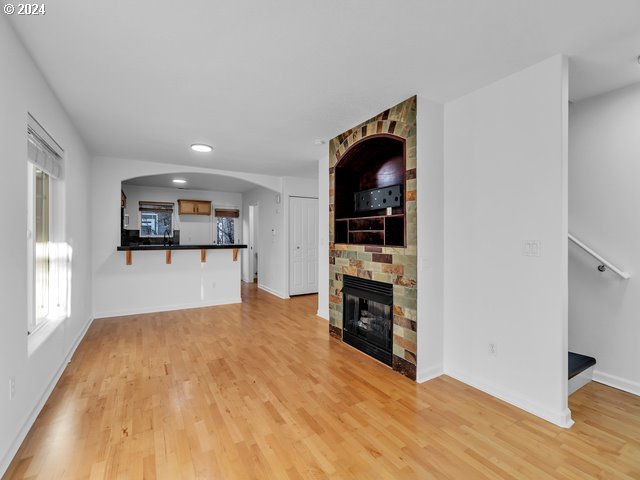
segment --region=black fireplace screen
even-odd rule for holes
[[[393,325],[392,316],[393,294],[393,286],[390,284],[344,275],[343,280],[343,341],[359,349],[385,363],[391,365],[392,347],[392,331]]]

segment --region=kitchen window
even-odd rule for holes
[[[140,237],[162,237],[166,236],[173,237],[173,208],[174,204],[171,202],[157,202],[139,201],[140,219]]]
[[[216,225],[216,244],[235,244],[235,221],[239,216],[239,210],[235,209],[215,209]]]
[[[234,218],[226,218],[217,218],[217,244],[233,244],[235,240],[234,231]]]

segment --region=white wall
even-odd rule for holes
[[[562,426],[572,424],[567,404],[567,277],[566,124],[567,116],[566,59],[556,56],[447,104],[445,108],[445,283],[445,373]],[[524,240],[541,240],[541,257],[523,256]],[[489,343],[496,344],[496,355],[489,354]]]
[[[283,189],[286,196],[294,196],[316,198],[318,197],[318,180],[315,178],[284,177],[283,178]]]
[[[417,381],[421,382],[441,375],[443,371],[444,315],[443,309],[444,295],[443,287],[444,277],[444,111],[443,105],[432,102],[418,95],[417,112],[417,198],[418,276]]]
[[[290,205],[290,197],[294,196],[301,197],[318,198],[318,179],[314,178],[283,177],[283,195],[284,217],[283,219],[286,231],[286,235],[284,245],[284,255],[286,260],[285,281],[287,296],[289,295],[290,287],[289,277],[290,275],[289,261],[291,256],[290,251],[290,237],[289,233],[290,227],[290,219],[289,215]]]
[[[3,68],[0,77],[1,104],[0,115],[0,149],[3,171],[0,177],[0,202],[6,206],[3,210],[5,231],[0,259],[2,270],[0,277],[0,303],[3,308],[0,326],[0,477],[4,472],[66,364],[70,356],[91,320],[91,245],[89,225],[91,207],[89,154],[64,110],[3,16],[0,20],[0,62]],[[45,337],[27,339],[27,181],[26,138],[27,112],[31,113],[65,150],[65,238],[73,249],[70,317],[56,324],[56,328]],[[10,376],[15,376],[16,396],[12,401],[8,397],[8,385]],[[38,341],[39,347],[33,351],[34,340]]]
[[[284,215],[284,197],[281,191],[276,191],[262,187],[258,187],[243,194],[243,217],[248,220],[249,216],[249,206],[258,204],[259,211],[258,230],[256,238],[258,254],[258,287],[282,298],[288,298],[287,276],[288,264],[285,254],[288,232],[285,228]],[[249,277],[248,256],[246,250],[243,254],[243,276],[246,281]],[[249,228],[245,223],[243,243],[249,243]],[[276,203],[276,194],[280,194],[280,204]]]
[[[231,259],[231,250],[218,252],[208,251],[207,263],[201,266],[199,251],[174,252],[172,265],[164,265],[164,252],[133,252],[133,265],[125,266],[124,252],[117,252],[116,248],[120,242],[120,193],[122,180],[148,175],[191,172],[237,177],[260,184],[280,188],[281,180],[277,177],[181,166],[136,160],[98,157],[94,159],[91,185],[94,213],[92,217],[94,316],[99,317],[211,305],[236,302],[240,300],[240,261],[227,265],[223,262],[216,265],[217,254],[223,255],[222,259]]]
[[[318,180],[313,178],[281,177],[281,187],[277,189],[258,187],[243,194],[243,206],[244,228],[243,243],[249,243],[249,233],[248,222],[250,205],[259,205],[258,231],[256,239],[258,251],[258,287],[281,298],[289,298],[289,196],[301,196],[318,198]],[[248,252],[243,253],[243,281],[250,281]],[[280,203],[276,203],[276,195],[280,196]]]
[[[130,185],[121,186],[127,197],[127,206],[124,212],[130,216],[128,230],[139,230],[140,217],[139,206],[139,201],[161,201],[174,203],[173,229],[180,229],[180,244],[187,245],[215,243],[216,235],[216,218],[213,214],[209,216],[199,215],[178,215],[178,199],[185,199],[204,200],[212,202],[212,209],[219,208],[230,208],[242,210],[242,194],[233,192],[215,192],[211,191],[169,188],[162,188]],[[242,218],[237,218],[235,222],[234,230],[237,244],[242,237]]]
[[[319,160],[318,165],[318,217],[319,221],[318,232],[319,237],[318,242],[319,261],[318,270],[318,308],[317,315],[329,321],[329,166],[328,155]]]
[[[575,235],[620,268],[632,273],[638,271],[640,264],[640,194],[640,87],[640,83],[636,85],[572,104],[570,108],[569,129],[569,230]],[[640,284],[635,276],[626,282],[610,272],[601,273],[597,271],[597,261],[570,243],[569,257],[569,350],[595,357],[597,362],[594,379],[640,396]]]

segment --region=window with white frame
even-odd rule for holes
[[[239,210],[235,209],[215,209],[216,225],[216,244],[235,244],[235,221],[239,216]]]
[[[29,245],[28,254],[29,300],[27,333],[33,333],[49,320],[63,318],[68,315],[70,287],[70,249],[63,237],[63,191],[63,151],[34,118],[29,115],[27,133],[28,183],[28,237]]]

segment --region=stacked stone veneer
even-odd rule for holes
[[[417,328],[417,226],[416,203],[416,97],[412,97],[332,139],[330,143],[329,169],[330,261],[329,299],[330,305],[330,335],[342,339],[343,312],[342,297],[343,274],[351,275],[393,284],[393,353],[392,368],[414,380],[416,376]],[[404,139],[406,150],[406,179],[405,202],[406,248],[334,244],[335,167],[349,147],[364,138],[379,134],[390,134]]]

